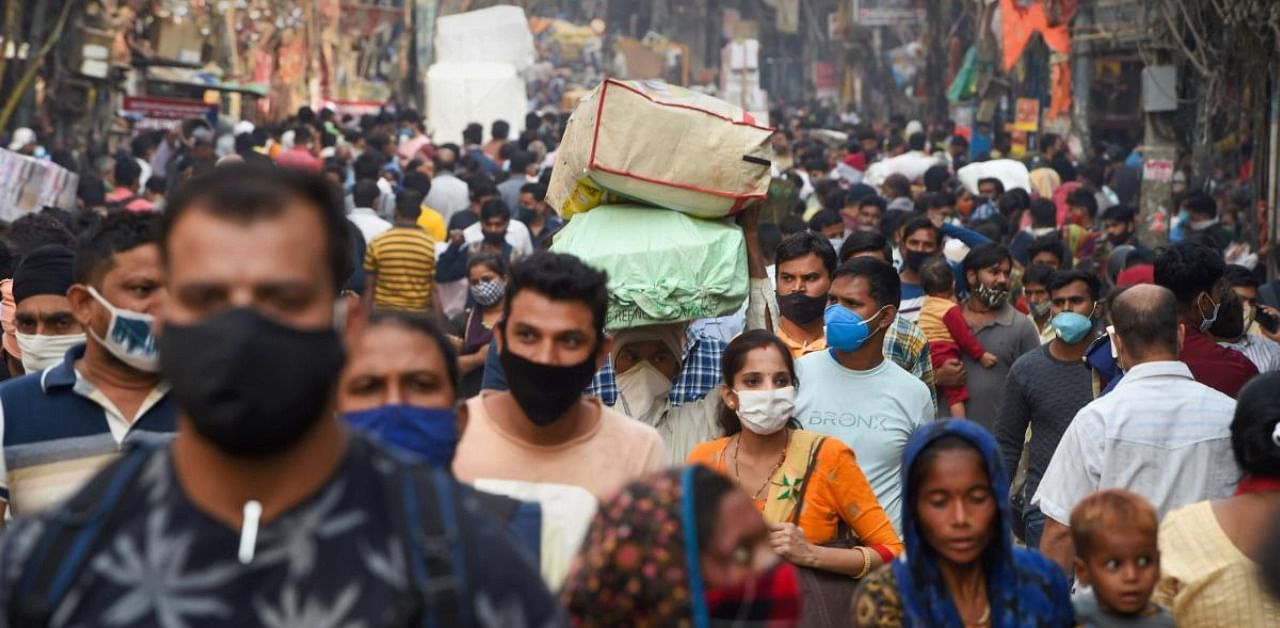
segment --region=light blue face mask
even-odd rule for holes
[[[1076,344],[1085,339],[1094,327],[1093,317],[1097,309],[1096,301],[1088,317],[1069,311],[1064,311],[1053,317],[1050,323],[1058,337],[1068,344]]]
[[[1084,340],[1092,329],[1093,324],[1091,319],[1074,312],[1066,311],[1060,313],[1053,318],[1051,324],[1057,335],[1065,343],[1074,345]]]
[[[852,353],[861,348],[873,333],[869,324],[869,320],[865,320],[857,313],[839,304],[830,304],[824,312],[825,331],[828,347],[836,351],[844,353]],[[877,319],[887,306],[883,306],[870,320]]]

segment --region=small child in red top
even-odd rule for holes
[[[987,369],[997,364],[997,357],[984,349],[965,321],[961,307],[954,301],[954,289],[955,279],[951,269],[945,258],[939,256],[925,261],[919,272],[922,290],[927,294],[919,315],[918,323],[929,342],[932,362],[935,370],[950,359],[959,359],[961,350]],[[969,398],[967,386],[952,387],[938,386],[946,398],[952,417],[966,417],[965,402]]]

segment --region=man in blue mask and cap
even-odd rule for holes
[[[825,336],[829,349],[807,355],[796,362],[797,374],[803,385],[799,387],[795,415],[805,429],[836,437],[854,450],[859,464],[875,495],[896,527],[900,531],[902,453],[913,431],[934,418],[933,396],[927,385],[883,355],[884,336],[898,314],[900,279],[891,265],[870,257],[856,257],[837,268],[829,291],[831,302],[824,312]]]
[[[82,238],[75,254],[62,247],[37,248],[23,263],[23,281],[15,283],[15,293],[23,293],[23,304],[30,305],[27,283],[51,282],[61,275],[60,297],[67,305],[76,339],[47,370],[31,370],[27,376],[0,385],[0,418],[4,455],[0,465],[4,504],[16,515],[31,514],[60,503],[133,442],[168,438],[175,430],[175,407],[160,376],[156,342],[152,334],[152,318],[164,294],[157,236],[158,215],[125,212],[109,216]],[[45,334],[55,333],[58,320],[46,320],[51,312],[41,311],[39,324]],[[35,358],[35,352],[24,351],[24,362]],[[37,335],[36,339],[70,337]],[[24,323],[20,310],[19,331]]]

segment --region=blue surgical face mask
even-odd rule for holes
[[[447,469],[451,466],[460,436],[455,412],[449,408],[429,408],[407,405],[388,405],[363,411],[344,413],[344,418],[352,427],[366,432],[387,443],[423,456],[431,465]]]
[[[826,309],[824,313],[825,332],[828,346],[836,351],[844,353],[852,353],[862,347],[873,332],[868,321],[863,319],[860,315],[845,307],[838,304],[831,304]],[[884,306],[872,317],[874,321],[888,306]]]
[[[1067,344],[1076,344],[1085,339],[1094,325],[1090,318],[1071,311],[1064,311],[1053,317],[1051,324],[1058,337]]]

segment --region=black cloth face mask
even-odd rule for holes
[[[545,364],[531,361],[511,352],[505,329],[501,331],[503,341],[500,356],[500,362],[507,376],[509,389],[517,403],[531,422],[540,427],[548,426],[564,416],[581,397],[597,370],[596,361],[600,349],[599,345],[586,360],[574,365],[564,366]]]
[[[300,440],[324,415],[346,356],[339,334],[331,327],[314,330],[302,330],[273,321],[251,308],[232,308],[191,326],[166,325],[159,340],[161,372],[171,386],[175,400],[200,435],[230,455],[241,457],[261,457],[279,453]]]
[[[797,292],[777,298],[780,312],[785,318],[801,326],[807,325],[821,318],[829,300],[826,295],[819,297],[813,297],[801,292]]]

